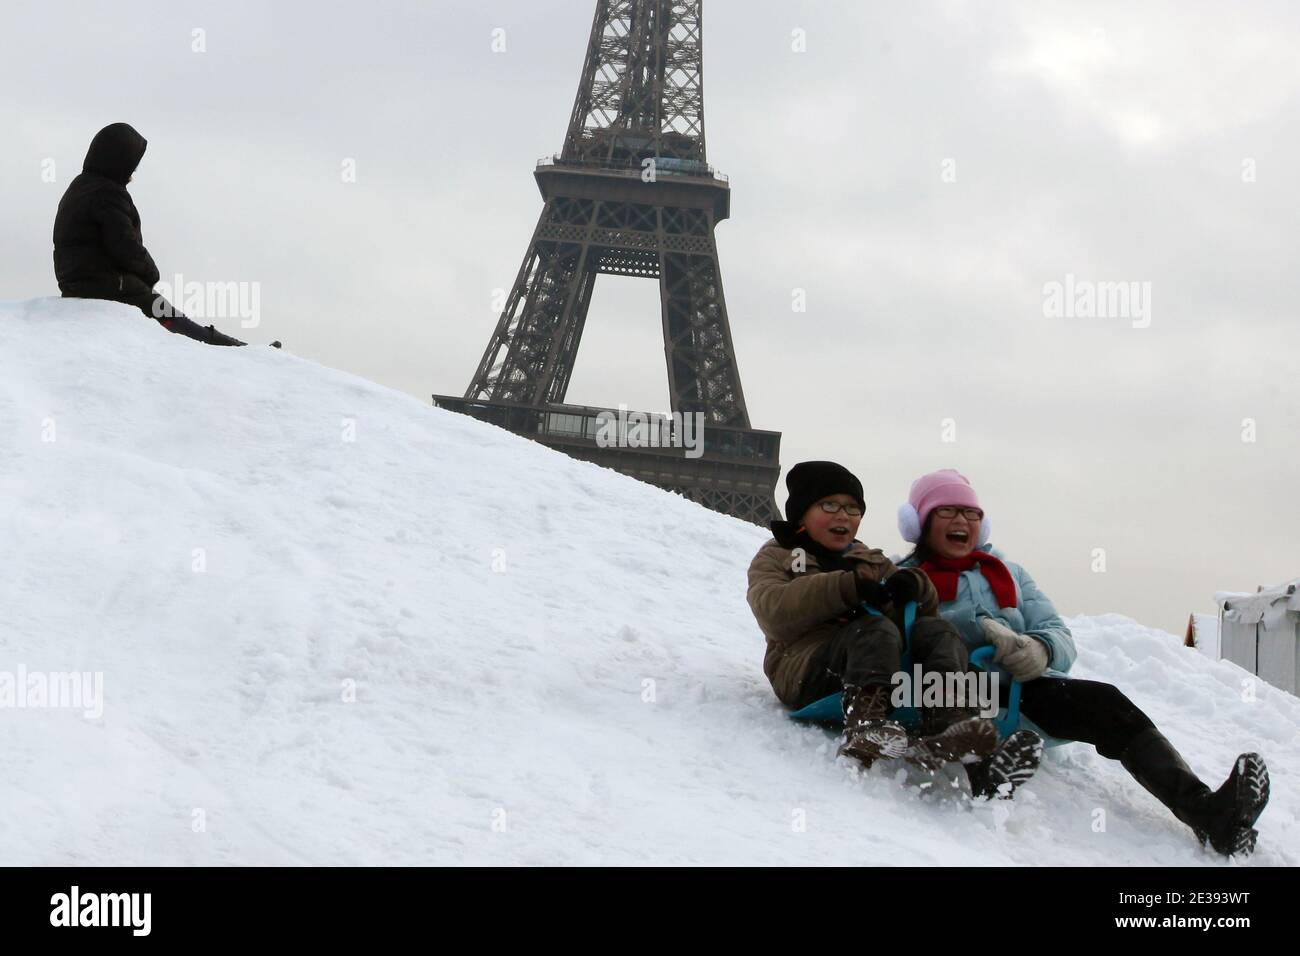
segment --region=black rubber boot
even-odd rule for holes
[[[218,346],[246,346],[245,342],[236,339],[216,330],[214,326],[210,325],[206,327],[204,338],[202,340],[207,344]]]
[[[1253,825],[1269,799],[1269,779],[1266,766],[1259,754],[1249,753],[1239,756],[1227,781],[1216,791],[1212,791],[1194,773],[1169,741],[1154,727],[1135,737],[1121,756],[1121,763],[1139,783],[1192,829],[1202,844],[1208,843],[1218,852],[1226,856],[1253,852],[1257,836]]]

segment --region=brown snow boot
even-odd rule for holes
[[[991,719],[980,717],[978,707],[954,706],[922,708],[922,719],[917,738],[913,739],[907,750],[907,758],[927,768],[935,769],[945,763],[966,758],[974,759],[988,757],[997,748],[999,741],[996,725]]]
[[[875,684],[862,688],[846,684],[843,691],[845,728],[837,755],[854,757],[868,770],[879,757],[895,758],[903,755],[907,748],[908,736],[902,725],[889,719],[891,686],[887,684]]]

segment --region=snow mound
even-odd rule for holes
[[[0,672],[103,674],[102,716],[57,707],[0,708],[0,746],[6,758],[0,836],[6,864],[1222,864],[1115,764],[1081,743],[1056,749],[1015,801],[969,807],[927,802],[882,776],[856,774],[834,760],[830,735],[786,720],[760,670],[763,643],[743,598],[746,566],[766,533],[638,482],[374,384],[265,347],[217,350],[166,333],[125,305],[39,298],[0,304],[0,522],[8,546],[0,588]],[[1215,786],[1241,750],[1259,749],[1270,762],[1274,794],[1251,865],[1300,864],[1299,701],[1264,685],[1244,694],[1245,672],[1182,647],[1177,637],[1110,615],[1071,620],[1080,650],[1076,676],[1116,682],[1143,707]]]

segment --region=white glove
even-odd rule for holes
[[[1028,635],[1015,632],[999,620],[989,617],[981,619],[981,626],[988,641],[996,648],[994,660],[1009,671],[1013,679],[1023,682],[1041,677],[1050,663],[1050,655],[1044,643]]]

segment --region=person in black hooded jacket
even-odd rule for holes
[[[211,345],[240,346],[246,344],[209,326],[199,326],[152,289],[160,278],[156,264],[143,244],[139,214],[126,188],[142,158],[148,141],[127,123],[114,123],[97,132],[90,145],[80,174],[72,180],[59,203],[53,231],[55,273],[62,296],[107,299],[133,305],[171,331]]]

